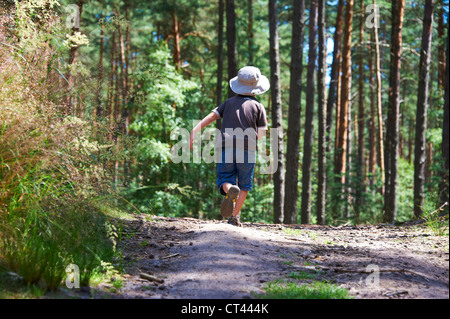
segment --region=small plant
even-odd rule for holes
[[[447,206],[448,208],[448,203],[446,203],[436,210],[431,212],[429,211],[424,210],[424,218],[426,222],[425,225],[431,230],[434,235],[438,236],[442,236],[446,234],[448,235],[449,229],[448,218],[448,214],[446,219],[445,220],[445,216],[441,216],[440,217],[439,212],[443,211]]]

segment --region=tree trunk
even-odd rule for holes
[[[326,119],[327,115],[326,92],[326,85],[325,81],[327,65],[326,62],[327,50],[326,46],[325,21],[325,0],[319,0],[318,5],[318,45],[319,49],[318,70],[318,134],[318,176],[317,205],[317,210],[316,214],[317,218],[317,224],[321,225],[325,225],[326,193],[326,154],[327,149],[326,136]]]
[[[217,72],[216,95],[216,106],[220,105],[222,102],[222,92],[223,70],[223,39],[224,17],[224,0],[219,0],[219,7],[218,38],[218,44],[217,55],[218,65]],[[216,120],[216,128],[220,130],[221,128],[221,119]]]
[[[425,4],[423,25],[422,40],[419,69],[418,97],[417,102],[415,140],[414,167],[414,214],[415,218],[419,218],[423,213],[424,195],[426,151],[426,139],[427,119],[429,79],[429,69],[431,54],[432,28],[433,18],[434,0],[427,0]]]
[[[327,125],[326,129],[327,139],[327,150],[329,154],[331,151],[331,133],[333,118],[333,111],[336,107],[336,112],[337,110],[336,104],[340,102],[337,99],[338,84],[340,71],[341,59],[341,42],[343,26],[344,12],[344,0],[339,0],[337,10],[337,15],[335,27],[334,40],[333,60],[332,64],[327,104]]]
[[[128,67],[125,63],[126,60],[125,55],[125,45],[124,40],[123,31],[120,25],[118,26],[119,36],[119,42],[120,52],[119,57],[121,76],[122,100],[122,104],[120,128],[121,132],[127,135],[128,133],[128,101],[127,97],[128,83],[127,84],[128,79],[128,75],[127,73]],[[115,13],[118,14],[118,12]]]
[[[248,55],[249,53],[248,62],[247,66],[248,65],[253,65],[254,54],[253,53],[254,38],[253,25],[253,7],[252,0],[247,0],[248,21]]]
[[[364,76],[364,26],[365,18],[364,1],[360,0],[360,7],[361,12],[360,19],[360,28],[359,41],[360,43],[358,73],[359,73],[358,86],[358,118],[357,123],[358,133],[357,138],[358,138],[357,169],[357,174],[356,199],[357,203],[355,206],[355,223],[359,223],[359,217],[360,211],[363,205],[363,198],[362,194],[365,193],[365,172],[364,161],[365,145],[364,141],[365,133],[365,124],[364,97],[365,97],[364,90],[364,85],[365,81]]]
[[[392,3],[392,24],[391,47],[390,73],[389,80],[389,99],[387,125],[386,129],[385,158],[385,185],[384,208],[384,221],[391,223],[396,220],[397,212],[397,190],[398,168],[398,144],[399,128],[398,121],[400,101],[400,80],[401,58],[402,33],[404,6],[404,0],[400,0]]]
[[[440,4],[438,14],[438,39],[439,43],[438,48],[438,87],[442,90],[444,90],[445,79],[446,73],[446,68],[445,43],[444,36],[445,38],[444,17],[444,5],[443,0],[439,0]]]
[[[284,209],[284,224],[297,224],[297,218],[298,181],[299,153],[299,146],[301,114],[301,99],[303,60],[304,11],[305,7],[304,0],[299,1],[294,1],[293,8],[292,42],[291,47],[290,87],[288,120],[287,141],[287,153],[291,155],[286,157],[286,163],[285,194]]]
[[[109,112],[110,128],[110,132],[109,137],[112,141],[114,137],[115,121],[115,116],[114,118],[115,110],[115,93],[114,84],[115,84],[114,80],[117,75],[116,72],[116,61],[115,63],[116,55],[116,31],[114,30],[112,35],[111,46],[111,55],[110,60],[111,70],[109,80],[110,78],[109,89]]]
[[[335,152],[335,172],[337,175],[337,182],[345,185],[346,162],[348,135],[348,126],[349,120],[348,115],[351,99],[351,42],[352,34],[353,12],[353,0],[347,0],[345,22],[346,28],[344,35],[343,57],[342,64],[342,78],[340,102],[339,129],[338,134],[336,151]]]
[[[310,224],[311,202],[311,174],[312,154],[313,132],[314,103],[315,95],[315,80],[317,52],[317,42],[316,38],[317,34],[317,0],[311,0],[309,24],[309,41],[308,66],[306,96],[305,121],[304,146],[303,149],[302,177],[302,191],[301,214],[301,224]]]
[[[450,32],[450,25],[447,23],[447,40],[446,59],[445,82],[444,112],[443,124],[442,137],[442,144],[443,166],[443,173],[440,190],[440,198],[442,204],[449,201],[449,115],[450,117],[449,110],[449,66],[450,44],[449,40]]]
[[[284,161],[283,140],[282,117],[281,92],[280,81],[280,66],[279,55],[278,32],[278,26],[277,5],[276,0],[269,0],[269,24],[270,34],[269,38],[270,46],[270,63],[271,73],[270,80],[271,84],[272,106],[272,128],[277,128],[277,134],[274,147],[276,147],[278,151],[278,155],[277,159],[278,168],[273,175],[274,189],[274,198],[273,202],[274,214],[274,223],[282,223],[284,218],[284,212],[283,208],[284,204]]]
[[[228,78],[229,80],[237,75],[238,72],[237,67],[237,59],[236,36],[236,30],[235,21],[236,17],[235,10],[235,5],[234,0],[226,0],[226,25],[227,46],[228,68]],[[232,97],[236,94],[228,86],[228,97]]]
[[[175,10],[172,14],[172,23],[173,45],[173,57],[174,65],[176,66],[177,70],[180,70],[181,66],[181,62],[180,41],[180,25],[178,21],[178,17],[176,12]]]
[[[127,22],[125,33],[126,47],[125,46],[126,52],[125,57],[126,73],[127,77],[126,78],[126,86],[127,94],[133,91],[133,79],[129,77],[129,73],[133,72],[131,63],[130,58],[131,54],[131,32],[130,28],[131,24],[130,15],[129,4],[129,0],[124,0],[125,8],[125,15]],[[127,104],[127,117],[126,121],[127,121],[126,132],[127,136],[129,133],[129,124],[131,123],[132,113],[133,110]]]
[[[66,113],[72,115],[76,115],[76,96],[75,98],[74,93],[75,77],[71,74],[73,70],[68,73],[67,77],[67,81],[69,85],[70,92],[68,100],[68,107]],[[77,6],[78,4],[78,16],[75,20],[78,22],[72,27],[72,31],[71,35],[73,36],[76,32],[79,32],[80,28],[81,19],[83,6],[83,0],[79,0]],[[74,65],[77,60],[78,50],[78,46],[71,46],[69,52],[69,56],[68,65]]]
[[[369,183],[372,187],[374,180],[375,167],[376,159],[376,125],[375,96],[375,89],[373,57],[373,52],[372,45],[374,36],[372,32],[370,35],[371,40],[371,44],[368,56],[369,70],[369,75],[370,97],[370,110],[369,133],[369,150],[368,173],[370,174]]]
[[[375,46],[375,67],[377,87],[377,118],[378,122],[377,139],[377,148],[378,162],[380,169],[383,186],[381,190],[382,195],[384,192],[384,155],[383,140],[384,142],[383,133],[383,127],[382,104],[382,90],[381,92],[382,84],[381,78],[380,55],[379,42],[378,29],[378,25],[373,27]],[[373,5],[376,6],[376,0],[373,0]]]
[[[98,80],[96,96],[96,104],[94,110],[94,124],[102,115],[102,92],[103,76],[104,68],[103,64],[104,46],[104,29],[103,24],[104,20],[103,20],[101,25],[100,26],[101,30],[99,54],[99,71]]]

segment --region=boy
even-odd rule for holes
[[[240,212],[248,193],[251,189],[256,158],[256,140],[261,138],[267,127],[267,121],[264,106],[254,97],[269,90],[270,86],[269,80],[263,75],[257,67],[247,66],[239,70],[238,75],[229,82],[232,91],[238,95],[228,99],[214,110],[192,129],[190,136],[190,146],[191,150],[196,133],[219,118],[223,118],[219,139],[220,144],[216,146],[216,152],[220,150],[219,161],[217,168],[217,185],[221,194],[225,196],[221,206],[221,213],[223,217],[228,218],[228,223],[237,226],[243,226],[240,222]]]

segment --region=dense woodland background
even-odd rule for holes
[[[448,200],[449,133],[448,128],[448,1],[320,0],[296,1],[283,0],[151,1],[112,0],[94,1],[39,0],[1,1],[0,22],[0,200],[2,247],[0,255],[20,268],[20,262],[14,254],[18,243],[38,255],[50,253],[50,249],[34,250],[36,241],[27,242],[19,234],[27,232],[45,242],[41,247],[48,247],[58,232],[78,238],[80,248],[84,241],[92,243],[91,234],[118,236],[100,213],[108,210],[214,219],[219,217],[220,195],[216,187],[215,163],[171,163],[172,131],[177,127],[192,129],[194,120],[199,120],[231,95],[227,81],[243,66],[256,65],[271,81],[271,90],[258,98],[266,108],[270,128],[278,128],[279,169],[272,175],[255,173],[254,188],[249,194],[241,216],[243,221],[319,224],[402,222],[433,213]],[[97,263],[109,242],[98,241],[98,258],[92,258],[67,240],[68,255]],[[30,275],[31,281],[45,273],[45,266]]]

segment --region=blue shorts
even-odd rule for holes
[[[229,183],[233,185],[237,185],[241,190],[248,191],[252,190],[252,184],[256,159],[256,151],[252,151],[231,149],[226,149],[221,153],[222,162],[217,164],[217,185],[219,190],[222,195],[226,195],[222,188],[223,183]]]

